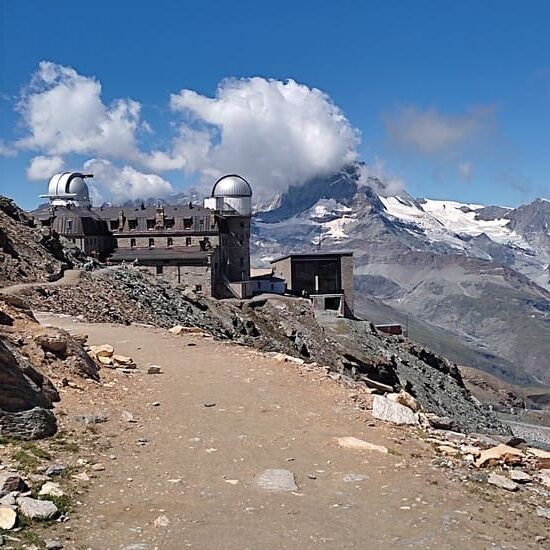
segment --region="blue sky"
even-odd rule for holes
[[[373,172],[414,195],[511,206],[550,194],[550,4],[546,2],[469,1],[211,2],[155,1],[34,2],[0,0],[0,135],[1,191],[28,208],[35,206],[53,168],[87,169],[96,172],[96,200],[163,193],[209,182],[220,173],[237,171],[252,179],[262,199],[305,177],[331,170],[354,158],[366,161]]]

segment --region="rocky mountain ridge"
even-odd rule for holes
[[[256,265],[266,265],[270,259],[289,252],[322,249],[350,250],[354,252],[357,313],[377,322],[397,321],[409,324],[415,338],[462,364],[477,367],[517,383],[550,383],[548,359],[550,355],[550,275],[548,271],[550,260],[550,202],[540,199],[516,209],[412,198],[406,192],[395,196],[389,194],[382,181],[372,177],[365,183],[361,177],[361,165],[353,165],[330,177],[311,180],[298,187],[292,187],[274,202],[275,208],[257,213],[253,225],[253,252]]]

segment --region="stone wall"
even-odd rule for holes
[[[138,270],[147,272],[156,277],[162,279],[175,285],[182,285],[192,289],[192,290],[205,296],[211,296],[213,283],[212,278],[212,272],[209,266],[158,265],[160,266],[140,266]]]

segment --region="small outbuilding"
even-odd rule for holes
[[[354,300],[353,291],[353,252],[314,252],[312,253],[304,253],[290,254],[271,261],[274,276],[286,281],[286,292],[294,295],[311,298],[315,309],[327,311],[333,311],[340,316],[353,317]]]

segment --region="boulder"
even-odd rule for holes
[[[10,507],[0,506],[0,530],[9,530],[13,528],[16,522],[17,516],[16,512]]]
[[[111,357],[110,356],[102,355],[96,355],[97,359],[102,365],[109,366],[113,365],[113,361]]]
[[[120,365],[124,366],[128,368],[129,368],[136,365],[135,364],[132,358],[130,357],[118,354],[113,354],[112,359],[115,364],[116,365]]]
[[[419,403],[412,395],[402,389],[398,394],[391,393],[386,396],[389,399],[395,402],[407,407],[413,411],[413,412],[417,412],[421,410],[421,407]]]
[[[41,500],[28,497],[19,497],[17,501],[19,512],[26,517],[33,520],[50,520],[55,518],[59,513],[58,509],[54,503],[48,500]]]
[[[475,462],[476,467],[491,466],[499,463],[512,464],[517,464],[521,463],[522,459],[525,455],[521,450],[502,444],[481,451],[479,456]]]
[[[61,487],[58,483],[47,481],[42,486],[39,492],[39,496],[44,496],[61,497],[65,495]]]
[[[108,344],[102,344],[104,345],[96,346],[90,346],[90,351],[97,357],[111,357],[114,353],[114,347]]]
[[[58,331],[50,331],[46,333],[37,335],[35,338],[36,343],[40,345],[45,351],[48,351],[57,355],[64,355],[67,350],[67,344],[68,334]]]
[[[519,489],[519,485],[513,481],[499,474],[492,472],[487,479],[488,483],[503,489],[510,491],[515,491]]]
[[[55,434],[57,430],[57,424],[56,419],[52,411],[39,407],[31,408],[33,409],[17,412],[9,412],[0,410],[0,435],[26,440],[38,439],[51,436]]]
[[[379,395],[374,395],[372,414],[376,418],[401,425],[415,425],[419,424],[418,418],[411,409],[397,402]]]
[[[510,479],[515,482],[518,483],[528,483],[532,481],[532,477],[527,473],[523,471],[519,470],[512,470],[510,473]]]
[[[8,494],[15,491],[22,492],[27,491],[29,488],[25,482],[18,474],[12,473],[0,473],[0,497],[3,497]]]
[[[162,374],[162,370],[160,366],[156,365],[149,365],[147,369],[147,374]]]

